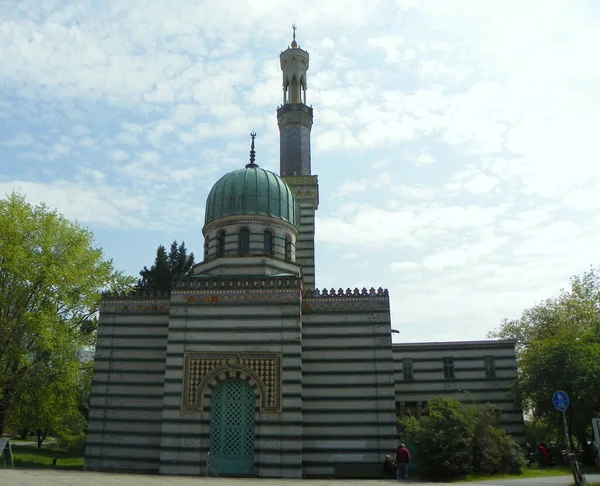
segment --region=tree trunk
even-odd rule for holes
[[[42,444],[45,439],[47,435],[47,431],[43,431],[40,429],[36,429],[37,443],[37,447],[40,448],[42,447]]]
[[[30,431],[30,429],[27,429],[23,428],[19,430],[18,429],[18,434],[21,439],[22,440],[26,440],[29,435]]]

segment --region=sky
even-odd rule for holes
[[[0,0],[0,197],[17,189],[32,203],[43,202],[93,231],[97,243],[118,269],[132,275],[153,262],[157,246],[183,240],[200,261],[203,251],[202,229],[205,200],[212,185],[221,175],[247,164],[251,130],[257,131],[256,155],[259,166],[278,172],[279,153],[276,111],[282,97],[279,55],[291,43],[293,21],[298,26],[297,41],[310,54],[307,103],[313,106],[312,169],[319,176],[320,200],[316,223],[317,288],[387,287],[390,293],[394,341],[407,342],[482,339],[504,319],[518,318],[524,309],[568,286],[569,277],[597,264],[600,241],[600,162],[598,144],[600,121],[600,2],[576,0],[407,0],[245,1],[160,0],[78,1]]]

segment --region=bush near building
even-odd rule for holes
[[[418,474],[427,480],[449,480],[463,477],[469,474],[494,475],[507,474],[520,474],[524,465],[524,454],[519,445],[505,432],[499,426],[498,412],[489,405],[465,405],[455,399],[445,398],[437,398],[429,401],[426,413],[418,419],[412,416],[407,416],[400,419],[401,429],[401,439],[414,445]]]

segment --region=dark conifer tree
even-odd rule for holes
[[[172,289],[173,284],[180,281],[189,275],[194,264],[194,257],[193,253],[188,254],[184,241],[179,246],[176,240],[171,244],[169,253],[167,254],[165,247],[160,244],[157,250],[154,264],[149,269],[145,266],[140,272],[141,277],[138,281],[138,288],[142,290],[153,291],[160,291],[164,292]]]

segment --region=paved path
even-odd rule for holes
[[[0,485],[13,486],[169,486],[185,486],[189,485],[204,486],[354,486],[381,486],[395,484],[427,486],[440,486],[440,483],[426,483],[414,481],[408,481],[401,483],[391,480],[303,480],[215,478],[145,475],[102,473],[75,471],[0,469]],[[528,479],[516,479],[463,483],[452,483],[453,486],[466,485],[473,486],[477,485],[494,486],[566,486],[571,483],[569,475]],[[600,474],[596,475],[588,475],[588,481],[600,481]]]

